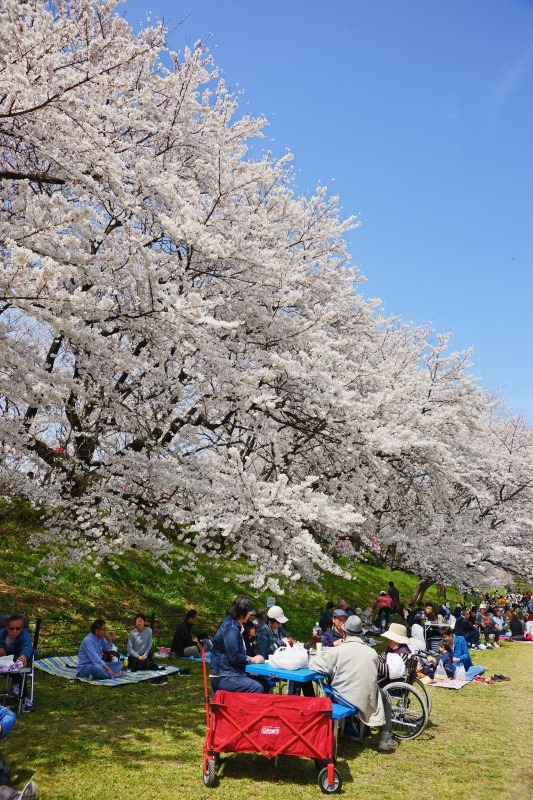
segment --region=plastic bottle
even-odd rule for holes
[[[315,649],[316,648],[316,644],[320,641],[321,641],[322,633],[320,626],[318,621],[317,620],[313,629],[312,641],[312,645]]]
[[[127,655],[124,659],[123,664],[123,671],[126,672],[128,668],[129,661]]]

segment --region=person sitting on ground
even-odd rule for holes
[[[13,614],[7,619],[6,627],[0,630],[0,656],[13,656],[13,661],[21,663],[23,667],[27,667],[33,655],[33,648],[29,632],[24,626],[24,617],[19,614]],[[12,681],[11,696],[18,700],[23,686],[23,697],[21,709],[24,712],[32,712],[35,708],[28,694],[28,687],[21,674],[12,673],[11,679]]]
[[[339,599],[338,603],[337,604],[337,608],[341,609],[346,613],[347,617],[351,615],[355,615],[355,609],[350,605],[343,599]]]
[[[475,677],[479,675],[483,675],[485,671],[485,667],[478,665],[474,665],[470,657],[468,649],[468,645],[464,637],[456,634],[455,629],[453,630],[449,627],[442,629],[442,637],[453,649],[453,655],[456,660],[464,666],[466,674],[466,680],[471,681]]]
[[[494,647],[500,647],[498,642],[500,634],[499,628],[494,624],[491,616],[487,608],[486,604],[480,604],[478,619],[481,627],[481,632],[483,633],[485,640],[485,645],[489,645],[489,639],[490,635],[494,635],[494,641],[493,643]]]
[[[129,634],[127,645],[128,667],[131,671],[159,669],[150,654],[152,643],[152,629],[146,623],[147,621],[145,616],[140,613],[136,615],[134,622],[135,627]]]
[[[213,648],[210,669],[210,682],[213,690],[223,690],[234,692],[263,693],[263,685],[245,672],[247,664],[259,664],[264,662],[264,657],[259,654],[255,656],[247,656],[243,638],[243,626],[248,620],[253,607],[252,601],[244,595],[239,595],[235,600],[228,614],[222,622],[213,638]]]
[[[33,781],[29,781],[21,791],[16,790],[9,786],[11,776],[9,766],[0,753],[0,800],[39,800],[40,796],[38,785]],[[0,705],[0,740],[6,737],[16,722],[16,716],[12,711],[4,706]]]
[[[398,623],[391,623],[389,629],[381,635],[389,640],[387,649],[379,656],[378,671],[379,678],[390,679],[399,679],[405,676],[407,662],[411,655],[406,627]],[[403,668],[399,661],[397,661],[398,657],[403,663]]]
[[[376,617],[374,621],[377,628],[381,629],[383,626],[383,619],[384,621],[385,627],[388,622],[388,618],[393,606],[393,601],[391,597],[382,590],[376,598],[372,606],[372,610],[377,610]]]
[[[182,622],[177,627],[175,631],[171,647],[171,653],[178,657],[198,657],[200,652],[200,647],[197,637],[192,634],[192,627],[197,623],[198,615],[196,609],[190,609],[186,614]]]
[[[319,620],[319,626],[323,634],[327,630],[331,629],[333,625],[333,611],[335,608],[335,604],[331,602],[328,602],[325,609],[322,613]]]
[[[452,645],[444,638],[440,640],[439,646],[440,662],[444,668],[446,673],[446,676],[453,679],[456,667],[454,661],[454,657]],[[457,663],[459,660],[457,657]]]
[[[386,693],[378,687],[378,655],[362,640],[363,628],[360,617],[353,615],[345,621],[343,628],[345,636],[338,647],[324,648],[309,660],[309,668],[329,678],[331,689],[339,696],[356,708],[362,724],[380,728],[380,741],[377,749],[382,752],[393,752],[399,744],[391,735],[392,721],[390,701]]]
[[[408,643],[409,648],[412,653],[416,653],[422,650],[426,650],[426,644],[424,630],[422,626],[416,623],[411,626],[411,636]]]
[[[479,630],[469,619],[470,612],[467,608],[463,608],[460,615],[457,617],[454,629],[455,634],[462,637],[466,640],[467,645],[471,645],[474,649],[479,649],[480,637]]]
[[[510,619],[509,626],[511,634],[511,638],[514,640],[524,640],[524,629],[522,621],[520,620],[517,612],[513,612]]]
[[[257,629],[256,637],[258,653],[266,659],[276,651],[280,646],[289,644],[289,638],[286,634],[283,625],[288,622],[288,618],[284,615],[282,607],[277,606],[273,606],[267,610],[267,621],[261,623]]]
[[[333,627],[322,635],[322,648],[327,647],[326,648],[340,645],[344,637],[344,633],[343,626],[348,618],[344,610],[339,608],[333,612]]]
[[[121,677],[122,673],[122,665],[120,661],[105,663],[103,654],[114,650],[112,643],[113,634],[107,632],[106,624],[103,619],[97,619],[92,623],[90,633],[82,640],[78,654],[78,668],[76,673],[77,677],[98,680]]]

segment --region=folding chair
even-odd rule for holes
[[[22,705],[24,694],[27,687],[29,688],[29,699],[33,704],[34,687],[35,661],[39,654],[38,647],[39,636],[42,623],[42,618],[38,617],[36,620],[32,646],[33,646],[33,654],[27,666],[15,673],[4,673],[5,677],[3,699],[4,706],[9,696],[9,687],[8,678],[13,677],[13,674],[20,675],[22,679],[17,705],[17,715],[20,713]],[[23,626],[29,630],[29,621],[25,616],[23,619]],[[0,617],[0,627],[5,627],[4,619],[7,620],[7,617]]]

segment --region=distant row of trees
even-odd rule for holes
[[[277,590],[279,579],[316,578],[318,568],[340,573],[339,558],[371,549],[424,576],[468,586],[493,581],[510,572],[531,578],[532,429],[479,387],[470,370],[470,354],[450,351],[448,336],[386,316],[378,304],[359,293],[362,277],[351,264],[343,236],[356,222],[340,218],[337,202],[322,186],[308,199],[294,194],[289,155],[277,160],[267,150],[260,159],[250,158],[249,142],[261,136],[265,121],[242,115],[201,44],[180,54],[166,51],[165,31],[158,25],[134,34],[109,0],[73,0],[67,3],[5,0],[0,9],[0,326],[1,478],[5,493],[28,497],[44,507],[48,532],[35,538],[55,545],[51,572],[65,558],[97,565],[101,558],[113,559],[132,546],[152,552],[161,564],[174,539],[190,542],[192,552],[245,554],[256,567],[254,586]]]

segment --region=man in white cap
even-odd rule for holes
[[[331,687],[335,693],[356,707],[361,723],[373,727],[380,727],[380,741],[378,747],[379,752],[393,752],[399,744],[391,735],[391,710],[389,700],[386,693],[378,687],[378,656],[363,640],[363,627],[360,617],[352,615],[345,622],[343,628],[346,637],[338,647],[324,648],[309,660],[309,668],[329,677]]]
[[[260,654],[266,659],[273,654],[275,650],[283,644],[287,645],[289,640],[282,626],[289,620],[284,614],[283,609],[279,606],[272,606],[267,613],[267,620],[260,623],[257,629],[256,636],[257,648]]]

